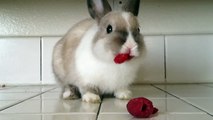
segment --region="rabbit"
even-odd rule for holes
[[[113,94],[116,98],[121,99],[130,99],[132,94],[129,89],[129,85],[132,84],[138,73],[145,47],[142,34],[140,33],[139,24],[137,17],[138,16],[140,0],[128,0],[122,7],[122,11],[113,11],[110,5],[107,0],[87,0],[87,3],[89,14],[92,17],[81,21],[73,26],[62,39],[57,42],[54,48],[52,61],[53,71],[59,84],[62,86],[63,90],[62,95],[63,99],[76,99],[81,97],[82,101],[92,103],[97,103],[101,102],[101,95],[106,94]],[[117,54],[122,53],[129,53],[132,59],[121,64],[116,64],[113,60]]]

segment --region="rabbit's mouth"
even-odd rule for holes
[[[135,57],[139,56],[138,50],[138,46],[136,44],[134,47],[130,48],[124,45],[123,49],[121,49],[121,52],[116,55],[114,59],[114,61],[116,64],[120,64],[130,60]]]
[[[129,54],[129,56],[134,57],[135,57],[139,56],[138,47],[138,45],[134,45],[133,47],[129,47],[125,45],[124,44],[120,52],[120,53],[125,54]]]
[[[130,49],[130,56],[136,57],[139,56],[138,47],[138,45],[136,45]]]

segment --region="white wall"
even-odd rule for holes
[[[64,34],[73,24],[82,19],[89,17],[87,10],[86,4],[85,0],[0,0],[0,36],[60,36]],[[213,0],[141,0],[141,6],[139,18],[141,23],[142,32],[146,35],[150,35],[181,34],[200,34],[213,33],[213,23],[212,25],[213,17]],[[119,0],[115,0],[114,3],[115,8],[118,9],[119,7]],[[111,3],[113,6],[113,0],[109,0]]]
[[[136,82],[137,83],[194,83],[213,82],[213,75],[211,74],[213,71],[213,44],[213,11],[213,1],[209,0],[142,0],[139,18],[141,25],[141,30],[145,37],[145,41],[147,46],[147,55],[144,59],[144,65]],[[82,19],[89,17],[85,0],[23,0],[1,0],[0,5],[0,83],[17,84],[50,84],[55,83],[54,80],[51,69],[51,58],[52,48],[57,41],[73,24]],[[120,9],[119,0],[110,0],[110,4],[117,10]]]

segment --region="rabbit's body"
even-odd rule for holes
[[[94,55],[92,48],[94,38],[91,36],[95,36],[95,35],[97,31],[97,26],[95,25],[83,36],[82,41],[77,49],[75,57],[76,57],[76,69],[78,72],[79,76],[81,76],[82,83],[80,84],[87,85],[97,87],[101,93],[111,93],[117,89],[119,89],[123,87],[127,87],[133,80],[135,77],[137,65],[139,65],[134,62],[132,64],[129,60],[129,63],[118,65],[113,62],[113,59],[110,59],[111,62],[105,61],[101,59],[100,59]],[[108,55],[107,51],[106,53],[103,52],[102,54],[107,56]],[[111,58],[113,57],[108,57]],[[90,68],[92,69],[87,69]]]
[[[76,72],[71,68],[75,68],[75,61],[74,57],[76,52],[76,50],[81,41],[81,39],[88,30],[94,23],[94,20],[90,19],[87,19],[80,22],[73,26],[63,38],[57,42],[54,48],[53,54],[53,58],[52,62],[53,66],[53,70],[56,76],[59,80],[59,82],[61,82],[67,84],[68,84],[70,80],[68,82],[66,78],[66,76],[67,78],[69,73],[71,75],[72,72],[73,79],[75,75],[76,77]]]
[[[77,97],[77,93],[81,93],[83,101],[90,102],[96,102],[100,101],[99,94],[109,93],[113,93],[116,97],[121,99],[125,99],[129,98],[131,93],[128,89],[128,87],[133,81],[136,77],[141,61],[141,56],[144,46],[142,37],[138,31],[138,22],[136,18],[132,13],[128,12],[111,12],[107,14],[106,13],[100,18],[96,18],[97,22],[92,19],[87,19],[76,24],[56,45],[54,49],[53,56],[53,69],[56,76],[61,84],[64,88],[63,97],[72,99]],[[113,60],[117,53],[125,53],[129,52],[133,59],[122,64],[115,64]],[[90,16],[94,17],[93,11]]]

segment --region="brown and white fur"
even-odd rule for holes
[[[131,96],[131,91],[127,88],[133,81],[136,78],[138,70],[140,66],[143,50],[144,52],[144,44],[142,36],[139,30],[139,24],[137,18],[139,7],[140,0],[129,0],[123,7],[123,11],[112,11],[110,6],[107,0],[87,0],[88,8],[90,14],[93,19],[87,19],[80,22],[71,28],[68,32],[55,46],[53,54],[53,70],[59,82],[62,86],[64,90],[62,95],[64,99],[73,99],[77,98],[81,95],[83,101],[88,102],[101,102],[100,96],[101,94],[110,93],[114,93],[115,97],[119,99],[129,99]],[[113,60],[117,53],[126,53],[129,52],[133,59],[122,64],[115,64]]]

